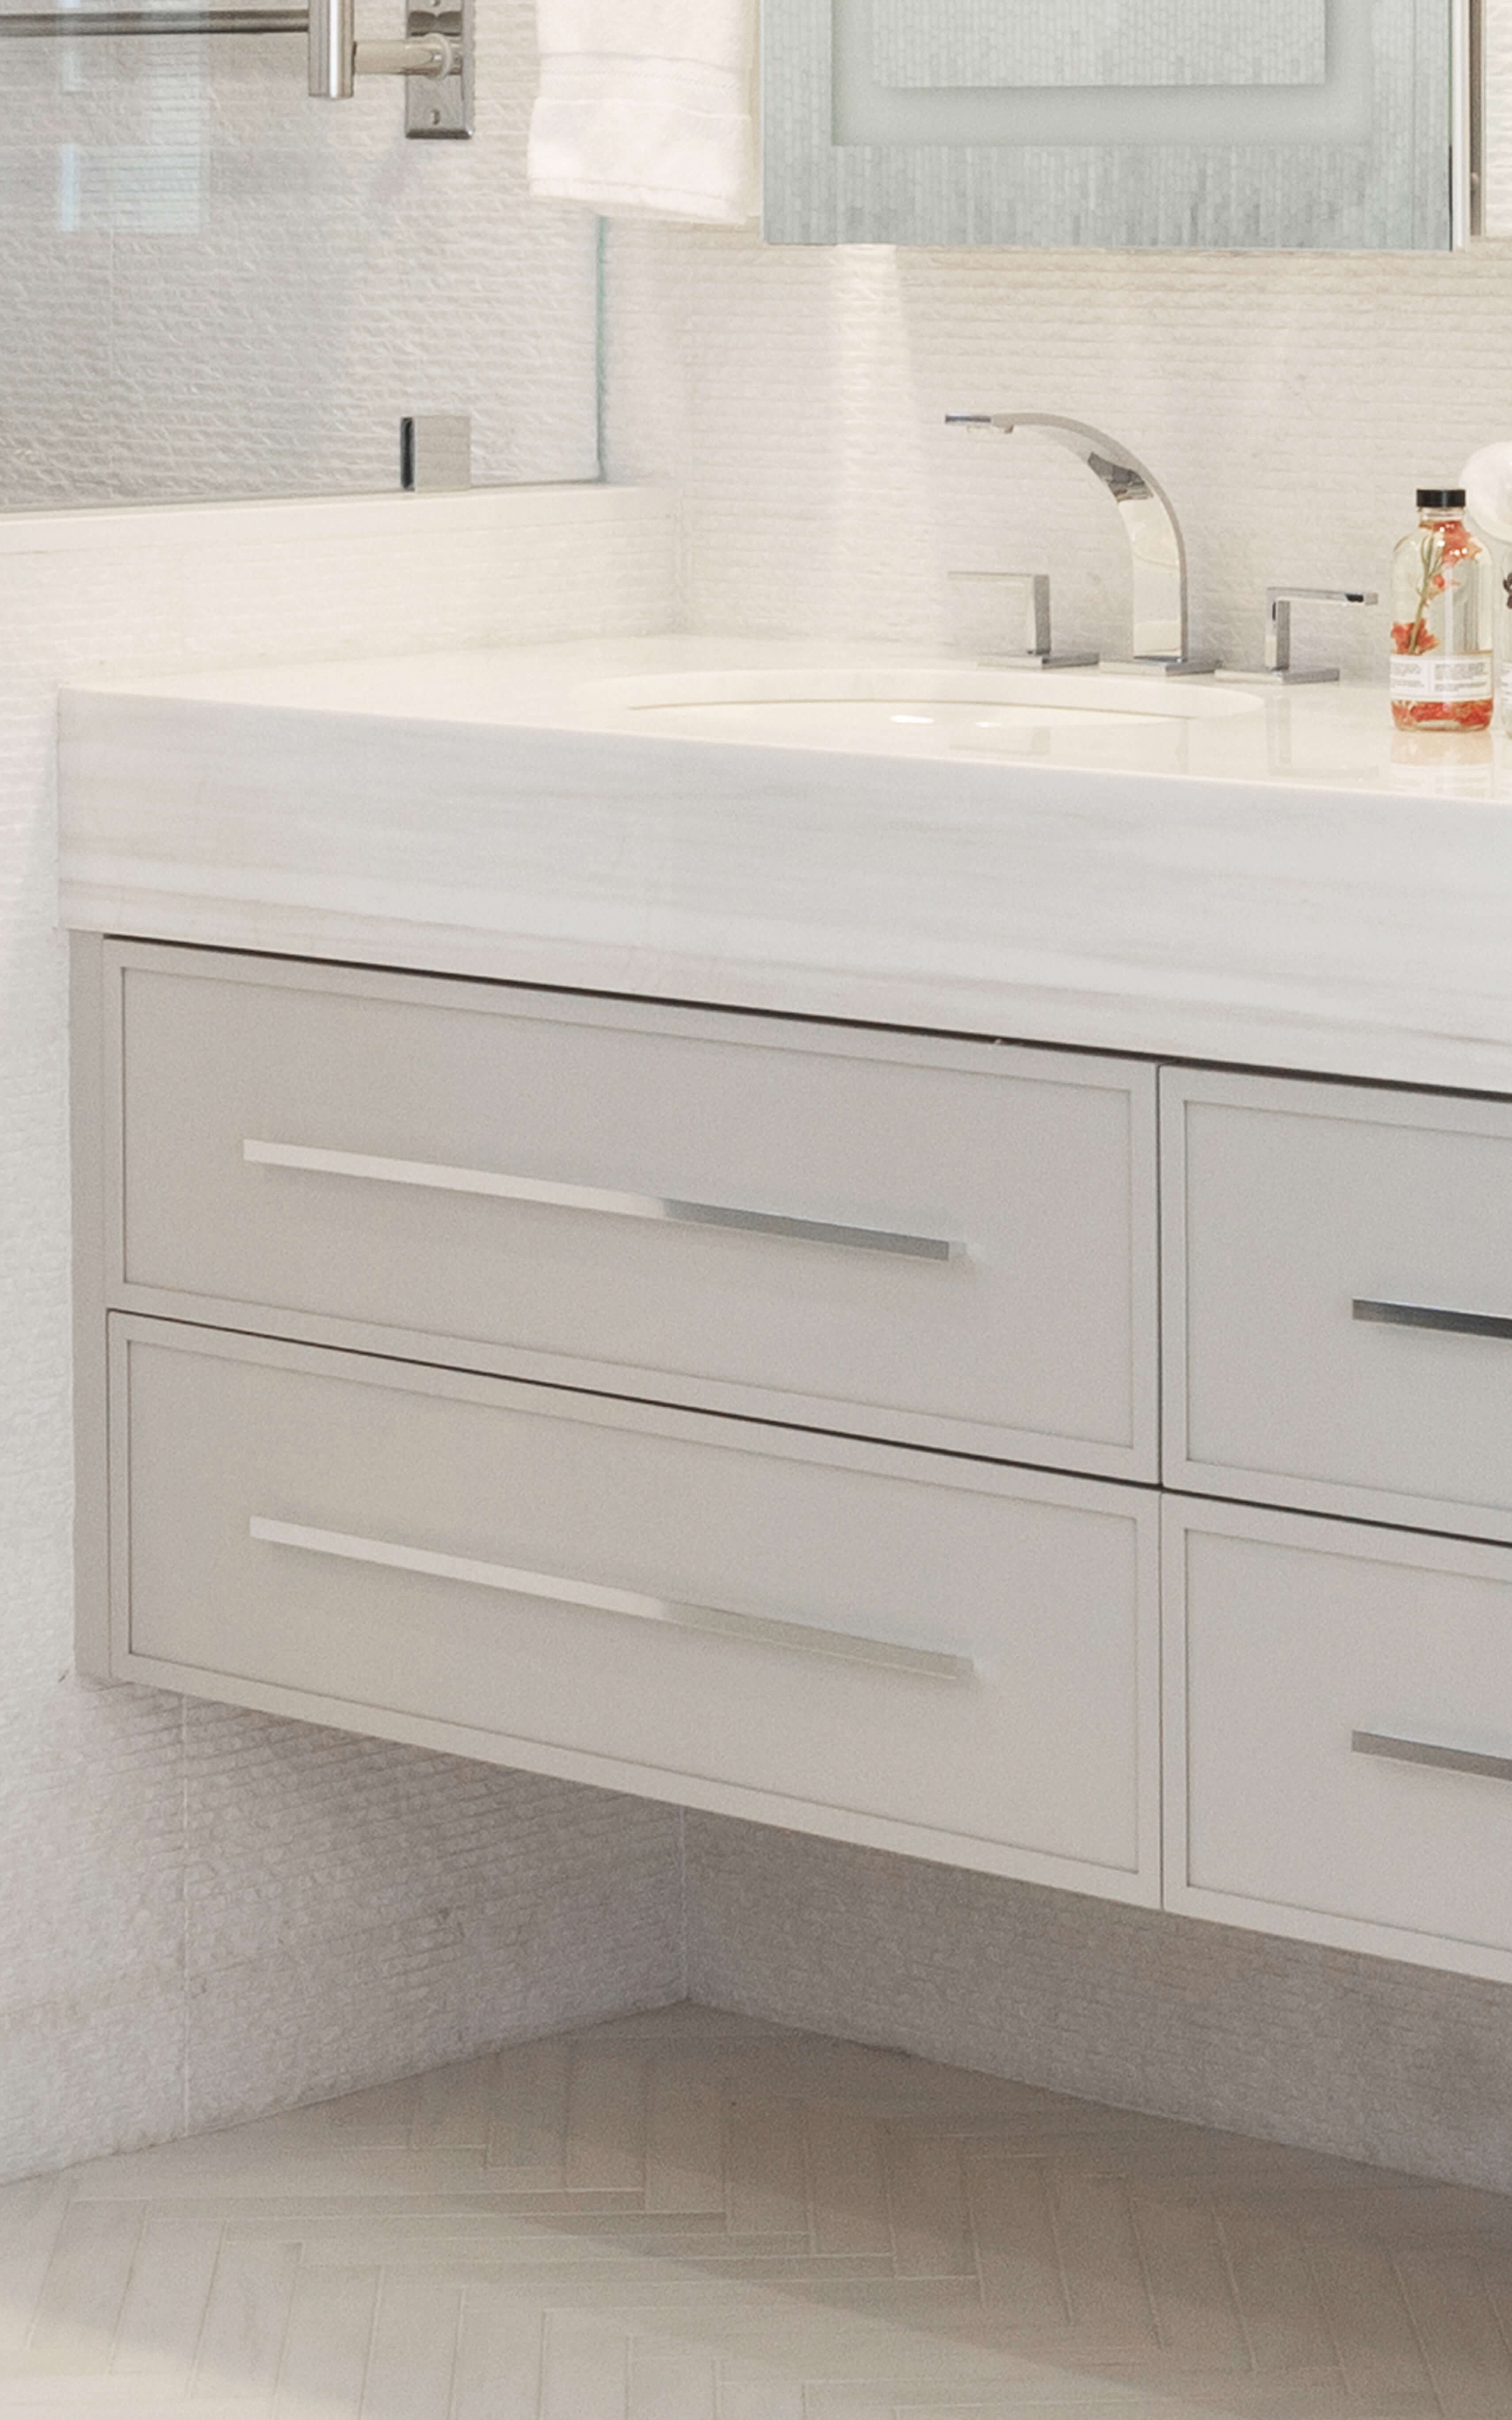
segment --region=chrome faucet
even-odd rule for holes
[[[1206,674],[1216,669],[1216,659],[1193,659],[1189,653],[1187,570],[1184,544],[1171,502],[1149,472],[1129,450],[1093,427],[1060,415],[1030,412],[947,414],[947,425],[997,429],[1009,435],[1019,429],[1036,431],[1072,452],[1094,473],[1115,501],[1130,546],[1134,581],[1134,657],[1138,663],[1178,675]]]
[[[1271,588],[1267,590],[1267,628],[1264,663],[1266,675],[1290,684],[1337,682],[1341,675],[1337,666],[1299,669],[1291,663],[1291,606],[1295,600],[1313,600],[1373,606],[1379,602],[1377,592],[1310,587]]]

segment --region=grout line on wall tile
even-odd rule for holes
[[[688,1868],[687,1836],[687,1807],[678,1807],[676,1833],[679,1897],[678,1936],[680,1997],[687,2000],[690,1995],[690,1973],[688,1903]]]
[[[191,1975],[190,1944],[190,1861],[189,1700],[181,1696],[178,1710],[179,1799],[180,1811],[179,1855],[179,2113],[181,2132],[189,2133],[191,2102],[190,2055],[191,2023],[190,2010]]]

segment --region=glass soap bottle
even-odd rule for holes
[[[1393,720],[1400,729],[1482,730],[1489,727],[1494,706],[1493,657],[1493,568],[1489,552],[1464,524],[1464,489],[1418,489],[1419,526],[1397,545],[1393,561],[1391,694]]]

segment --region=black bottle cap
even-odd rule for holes
[[[1462,489],[1419,489],[1416,492],[1417,508],[1443,510],[1463,509],[1466,504],[1466,491]]]

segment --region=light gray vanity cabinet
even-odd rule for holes
[[[1183,1914],[1506,1982],[1512,1979],[1512,1564],[1505,1547],[1173,1495],[1166,1498],[1164,1566],[1165,1905]]]
[[[1512,1319],[1507,1318],[1512,1216],[1512,1103],[1197,1070],[1163,1071],[1165,1482],[1178,1489],[1512,1543]]]
[[[121,1187],[108,1280],[120,1308],[215,1319],[239,1327],[348,1342],[460,1366],[1111,1477],[1154,1480],[1157,1466],[1155,1077],[1140,1063],[327,966],[113,944],[103,1012],[112,1083],[110,1162]]]
[[[535,1770],[1149,1905],[1159,1901],[1156,1521],[1154,1493],[393,1359],[126,1315],[112,1320],[111,1423],[124,1519],[116,1544],[116,1666],[124,1675]]]
[[[1469,233],[1473,0],[764,0],[764,234],[770,242],[1354,250],[1443,250]]]
[[[80,1659],[85,1669],[1141,1904],[1159,1904],[1156,1075],[1138,1062],[139,942],[78,940],[75,994]]]
[[[83,1669],[1102,1897],[1512,1982],[1512,1103],[532,988],[514,984],[76,936],[74,1004],[79,1651]]]

